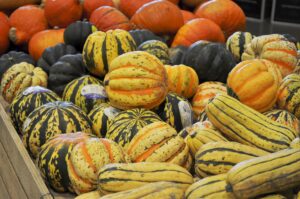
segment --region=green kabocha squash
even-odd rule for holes
[[[169,49],[170,64],[175,65],[179,65],[183,63],[183,58],[188,48],[189,47],[183,46],[179,46],[181,45],[174,47],[173,47]]]
[[[118,29],[116,30],[110,30],[106,32],[97,31],[91,34],[87,39],[84,46],[82,55],[87,68],[93,75],[99,76],[103,76],[107,73],[109,69],[109,65],[113,59],[124,53],[136,50],[136,45],[132,37],[127,31]]]
[[[188,100],[182,97],[181,97],[174,93],[168,93],[165,100],[159,107],[157,111],[156,111],[162,120],[169,124],[173,127],[179,132],[180,131],[184,128],[193,124],[193,115],[192,108]]]
[[[35,62],[33,58],[29,55],[23,52],[11,51],[7,53],[2,55],[0,58],[0,80],[1,80],[3,75],[7,70],[8,69],[15,64],[19,63],[24,62],[34,65],[35,65]]]
[[[151,40],[158,40],[164,42],[165,42],[164,39],[156,35],[152,32],[150,30],[144,29],[137,29],[135,30],[130,30],[129,32],[132,37],[134,40],[137,46],[138,46],[146,41]]]
[[[62,43],[60,43],[56,45],[51,47],[46,48],[43,53],[40,59],[38,60],[37,65],[40,67],[49,74],[50,69],[54,63],[55,64],[62,56],[69,54],[76,54],[77,52],[76,50],[73,46],[64,44]]]
[[[91,120],[93,124],[92,129],[93,127],[93,133],[99,137],[105,137],[106,135],[107,129],[110,121],[115,118],[115,117],[121,110],[115,108],[110,105],[111,104],[106,103],[102,103],[102,104],[97,105],[90,111],[89,115],[88,115]]]
[[[95,26],[91,23],[87,21],[77,21],[72,23],[65,29],[64,34],[64,41],[66,44],[74,46],[77,50],[82,51],[83,47],[88,36],[97,30],[96,26]]]
[[[21,92],[15,97],[10,106],[10,115],[17,132],[21,133],[23,123],[29,114],[37,108],[45,104],[50,102],[54,102],[60,100],[60,99],[57,95],[57,94],[50,90],[43,87],[37,86],[31,86],[33,87],[29,87],[22,92]]]
[[[144,51],[145,51],[155,56],[164,64],[169,64],[170,62],[169,54],[168,53],[169,49],[167,45],[163,42],[158,40],[151,40],[144,42],[138,46],[137,50]]]
[[[69,101],[80,107],[81,109],[87,113],[89,113],[97,103],[98,104],[105,102],[107,98],[103,84],[101,80],[97,79],[94,77],[87,75],[82,77],[81,77],[74,80],[68,84],[67,85],[64,90],[63,97],[62,97],[64,101]]]
[[[127,110],[119,113],[109,122],[107,130],[106,138],[110,139],[116,142],[120,145],[125,148],[127,147],[129,143],[140,129],[149,124],[154,122],[161,121],[161,120],[158,115],[151,111],[149,110],[136,108],[134,109]]]
[[[78,132],[92,133],[92,124],[90,120],[86,114],[78,107],[72,103],[68,102],[57,101],[42,105],[29,114],[26,120],[24,121],[22,130],[23,138],[23,143],[26,148],[31,156],[36,157],[39,151],[41,146],[47,142],[50,138],[57,134],[71,133]]]
[[[247,32],[243,32],[239,31],[240,32],[236,32],[230,36],[227,40],[226,45],[227,50],[229,50],[233,55],[236,61],[239,62],[241,61],[241,57],[247,45],[252,42],[253,36],[251,33]]]
[[[195,69],[199,78],[199,82],[212,81],[217,81],[225,83],[227,79],[228,74],[231,70],[236,64],[235,60],[233,56],[225,47],[225,46],[219,43],[214,43],[203,41],[198,41],[191,45],[186,53],[184,57],[183,64],[191,67]]]
[[[60,96],[62,96],[64,90],[67,84],[74,80],[74,79],[87,75],[88,73],[82,59],[82,55],[80,54],[76,54],[74,55],[66,55],[60,58],[56,63],[52,65],[49,74],[49,88],[55,92]]]

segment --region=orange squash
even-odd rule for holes
[[[199,17],[201,17],[209,19],[213,21],[221,27],[221,28],[224,32],[226,38],[227,38],[233,33],[237,31],[245,31],[246,25],[246,17],[243,11],[237,4],[230,0],[211,0],[201,5],[195,12],[195,14]]]
[[[181,45],[184,46],[189,46],[194,43],[200,40],[203,40],[215,42],[219,42],[223,43],[225,42],[225,38],[223,33],[220,27],[212,21],[208,19],[201,18],[197,18],[192,20],[188,22],[179,29],[173,41],[171,46],[174,47]]]
[[[143,6],[145,4],[153,1],[155,0],[120,0],[119,2],[119,6],[118,6],[120,11],[126,15],[127,17],[131,18],[139,8]]]
[[[99,31],[101,31],[105,32],[109,30],[120,29],[127,30],[131,30],[133,27],[129,20],[125,15],[115,8],[113,7],[107,6],[103,6],[98,8],[92,13],[92,14],[90,18],[90,22],[96,26]]]
[[[10,26],[9,23],[8,17],[2,12],[0,12],[0,54],[5,53],[9,46],[9,39],[8,35]]]
[[[28,50],[29,48],[29,54],[37,61],[41,56],[44,50],[49,47],[53,46],[59,43],[63,43],[64,41],[64,37],[63,39],[65,29],[56,29],[58,30],[52,29],[54,30],[48,30],[42,31],[34,35],[31,39],[29,43]]]
[[[181,11],[184,21],[185,24],[189,21],[196,18],[198,17],[191,12],[186,10],[181,10]]]
[[[22,6],[32,4],[38,4],[42,1],[40,0],[0,0],[0,6],[1,10],[13,10]]]
[[[83,11],[83,8],[79,0],[43,0],[44,9],[45,11],[45,15],[50,25],[53,27],[57,26],[58,27],[63,28],[67,27],[71,23],[81,19]]]
[[[17,45],[21,45],[22,44],[27,43],[34,34],[43,30],[47,29],[48,24],[46,19],[44,15],[44,10],[36,6],[30,5],[26,5],[28,6],[23,6],[14,11],[10,16],[9,20],[11,28],[10,27],[9,36],[11,41]]]
[[[243,103],[256,110],[260,112],[266,111],[272,108],[275,103],[277,98],[277,94],[282,77],[279,68],[271,62],[267,60],[259,59],[254,59],[241,62],[232,69],[228,76],[227,83],[228,90],[228,94],[237,98]]]
[[[137,27],[138,28],[143,29],[147,29],[157,34],[175,34],[178,30],[184,23],[183,21],[183,17],[179,8],[171,2],[163,0],[157,0],[146,4],[136,11],[136,12],[131,19],[132,23],[134,23]]]
[[[176,6],[179,2],[179,0],[167,0],[175,4]]]
[[[111,0],[81,0],[83,1],[82,5],[83,3],[83,8],[84,16],[85,16],[89,19],[93,11],[102,6],[109,6],[114,7],[114,2]]]

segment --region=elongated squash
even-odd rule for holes
[[[281,150],[289,147],[290,143],[297,137],[298,133],[293,129],[272,120],[260,113],[243,104],[237,100],[227,95],[220,94],[215,97],[206,107],[206,112],[210,121],[226,136],[235,141],[261,149],[269,152],[273,152]]]
[[[271,194],[273,195],[269,195],[262,197],[258,198],[260,199],[286,199],[286,197],[282,195],[276,194]]]
[[[97,190],[95,191],[94,191],[82,194],[74,198],[77,199],[99,199],[101,195],[100,194]]]
[[[299,137],[295,139],[294,139],[291,144],[291,146],[290,144],[291,148],[298,149],[300,149],[300,138]]]
[[[229,185],[227,187],[227,191],[232,191],[236,197],[241,198],[250,198],[258,196],[264,194],[283,191],[300,185],[300,149],[287,149],[275,153],[269,154],[265,156],[254,158],[250,160],[242,162],[233,167],[228,173],[227,181]]]

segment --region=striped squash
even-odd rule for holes
[[[226,192],[226,188],[227,184],[226,181],[227,175],[225,174],[221,174],[213,176],[207,177],[198,181],[194,183],[186,190],[185,194],[185,198],[188,199],[202,198],[213,199],[233,199],[235,198],[233,194],[229,192]]]
[[[189,98],[193,97],[196,92],[198,84],[199,84],[198,76],[194,69],[188,66],[182,64],[180,65],[176,65],[172,66],[166,65],[165,66],[167,72],[168,80],[168,88],[170,92],[174,92],[180,96],[187,98]]]
[[[287,40],[284,36],[277,34],[272,34],[270,35],[266,35],[255,37],[247,47],[242,55],[242,61],[255,59],[259,58],[260,59],[265,59],[274,63],[280,70],[283,78],[289,74],[292,73],[297,63],[297,50],[295,44]]]
[[[99,172],[98,179],[98,190],[103,194],[107,194],[112,193],[119,192],[140,187],[149,183],[163,181],[176,183],[176,184],[184,189],[193,183],[193,178],[191,174],[187,170],[180,166],[173,164],[169,163],[153,162],[144,162],[142,163],[118,164],[109,164],[101,168]]]
[[[271,119],[289,127],[294,129],[297,133],[298,132],[300,131],[300,124],[298,118],[291,113],[285,110],[275,109],[274,109],[264,113],[262,113]]]
[[[89,35],[84,45],[82,56],[83,56],[83,60],[86,65],[88,70],[93,74],[97,76],[104,76],[108,72],[111,61],[115,58],[124,53],[136,50],[136,45],[132,37],[127,31],[118,29],[116,30],[110,30],[106,32],[97,31]]]
[[[21,62],[21,63],[16,64],[9,68],[3,75],[1,81],[0,89],[0,93],[3,97],[8,103],[11,103],[18,93],[31,86],[38,86],[47,87],[47,81],[48,77],[46,72],[44,72],[41,68],[33,66],[33,65],[25,62]]]
[[[120,146],[116,143],[110,140],[106,139],[100,139],[96,137],[91,137],[75,145],[70,153],[69,158],[67,162],[69,178],[73,188],[76,194],[85,193],[97,189],[97,182],[98,178],[97,174],[99,169],[105,165],[111,163],[125,163],[130,162],[130,159]]]
[[[204,145],[199,149],[195,155],[195,169],[196,173],[199,177],[203,177],[225,173],[226,173],[235,165],[240,162],[257,157],[267,155],[268,153],[260,149],[242,144],[235,142],[226,142],[221,141],[217,142],[211,142]]]
[[[290,148],[299,149],[300,149],[300,138],[299,137],[297,138],[292,141],[290,146],[292,147]]]
[[[231,35],[227,40],[226,44],[226,48],[232,53],[234,57],[237,62],[240,62],[241,60],[242,55],[248,44],[250,44],[253,38],[253,35],[249,32],[244,32],[238,31]]]
[[[202,121],[204,122],[197,122],[192,125],[185,128],[181,130],[178,134],[180,136],[185,139],[187,139],[188,135],[194,134],[194,132],[200,129],[200,130],[203,129],[211,129],[217,131],[215,127],[213,126],[211,122],[207,121]]]
[[[21,133],[23,123],[30,113],[35,109],[46,103],[60,100],[60,98],[52,91],[43,87],[37,86],[31,86],[33,87],[29,87],[22,92],[19,93],[14,99],[10,105],[10,115],[17,132]]]
[[[200,113],[204,111],[205,107],[211,99],[212,99],[218,94],[225,94],[227,93],[227,89],[225,84],[221,82],[209,81],[210,82],[205,82],[200,84],[197,89],[195,94],[192,100],[192,106],[194,114],[198,116],[200,115]]]
[[[23,138],[22,136],[23,143],[26,148],[31,156],[36,157],[39,151],[41,146],[45,143],[52,137],[57,134],[72,133],[80,131],[87,133],[92,133],[92,123],[88,117],[80,108],[69,102],[56,101],[48,103],[39,107],[29,114],[26,120],[24,121],[22,130]]]
[[[82,194],[81,194],[75,197],[74,199],[99,199],[101,196],[98,190],[90,192]]]
[[[108,124],[120,111],[120,110],[113,107],[109,104],[107,103],[104,103],[97,105],[92,109],[88,115],[92,122],[92,125],[93,133],[99,137],[105,137],[107,132]]]
[[[259,197],[259,199],[287,199],[285,196],[277,194],[271,194],[273,195],[262,196],[264,197]]]
[[[296,197],[296,199],[300,199],[300,191],[299,191]],[[300,48],[300,42],[299,44],[299,50]]]
[[[173,127],[179,132],[180,131],[184,128],[193,124],[193,114],[191,106],[188,100],[182,97],[181,97],[174,93],[168,93],[164,102],[159,107],[156,111],[163,121],[164,121],[169,124]]]
[[[81,77],[70,82],[65,88],[62,97],[64,101],[69,101],[80,107],[81,109],[87,113],[89,113],[97,103],[98,104],[105,102],[107,97],[102,81],[99,80],[94,77],[87,75],[82,77]]]
[[[101,197],[101,199],[142,199],[140,198],[147,199],[183,199],[184,197],[184,189],[175,183],[169,182],[153,182],[155,183],[150,183],[137,188],[112,194],[111,194]]]
[[[227,191],[232,191],[234,195],[238,198],[250,198],[265,194],[276,192],[284,191],[289,189],[300,185],[300,149],[287,149],[275,153],[269,154],[265,156],[254,158],[250,160],[242,162],[233,167],[228,173],[227,181],[229,185],[227,188]]]
[[[197,121],[200,122],[209,121],[208,117],[205,111],[206,110],[204,110],[200,112],[198,118],[197,116]]]
[[[300,117],[300,90],[300,75],[296,74],[290,74],[283,79],[280,85],[277,96],[277,104],[278,108],[286,110],[293,114],[299,119]]]
[[[163,42],[158,40],[149,40],[142,43],[138,46],[137,50],[144,51],[145,51],[155,56],[164,64],[169,64],[170,62],[169,54],[168,53],[169,49],[166,43]]]
[[[112,106],[122,109],[141,108],[151,109],[161,104],[164,100],[168,90],[167,83],[167,74],[163,64],[162,64],[158,58],[146,52],[136,51],[124,54],[118,57],[111,62],[109,72],[105,77],[104,82],[106,91]]]
[[[237,100],[227,95],[217,95],[206,107],[206,112],[210,121],[227,137],[234,141],[239,142],[243,144],[250,145],[269,152],[273,152],[288,148],[292,140],[296,138],[298,134],[295,130],[289,127],[283,125],[270,119],[266,116],[243,104]]]
[[[106,135],[106,138],[113,140],[123,147],[127,147],[129,143],[137,133],[137,132],[145,126],[149,124],[154,122],[161,121],[161,120],[158,115],[157,115],[153,112],[149,110],[135,108],[137,109],[126,110],[128,111],[123,111],[119,113],[109,122]]]
[[[129,144],[126,150],[127,153],[130,157],[133,162],[167,162],[180,165],[181,166],[185,165],[190,155],[188,146],[184,141],[182,137],[178,136],[176,130],[166,123],[164,122],[155,122],[148,125],[139,130],[138,132]]]

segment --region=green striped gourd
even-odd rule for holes
[[[137,50],[144,51],[145,51],[155,56],[165,65],[170,63],[169,53],[169,49],[167,45],[163,42],[158,40],[149,40],[144,42],[138,46]]]

